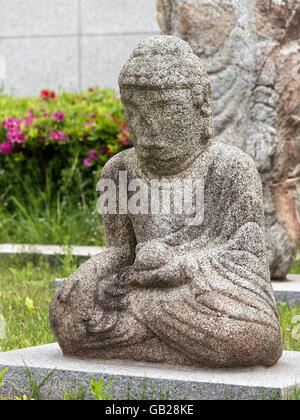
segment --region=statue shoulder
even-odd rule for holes
[[[130,148],[115,155],[111,158],[109,160],[104,166],[102,170],[101,177],[102,178],[109,178],[115,180],[117,180],[119,176],[119,172],[128,170],[130,160],[132,160],[133,156],[131,155],[135,155],[135,151],[134,148]]]
[[[251,173],[256,176],[260,177],[256,166],[254,161],[251,156],[247,154],[239,148],[225,144],[221,143],[214,143],[211,149],[211,155],[213,164],[217,171],[229,177],[239,175],[247,176],[247,174]]]

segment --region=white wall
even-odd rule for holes
[[[91,86],[112,87],[117,89],[117,80],[120,69],[139,40],[160,32],[156,20],[156,0],[0,0],[0,81],[3,77],[1,69],[4,56],[5,66],[5,77],[4,84],[6,93],[13,93],[20,96],[29,95],[38,95],[41,90],[45,88],[56,90],[77,90],[86,89]]]

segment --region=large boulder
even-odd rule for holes
[[[158,0],[158,19],[162,34],[169,34],[177,36],[188,42],[206,67],[212,85],[215,125],[215,137],[217,141],[237,146],[254,158],[263,181],[266,235],[271,274],[273,279],[284,279],[296,256],[300,237],[300,40],[300,0],[226,0]]]

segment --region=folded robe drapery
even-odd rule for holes
[[[264,237],[264,218],[261,183],[255,165],[251,159],[236,160],[236,152],[231,154],[232,149],[219,145],[213,145],[203,159],[207,166],[205,178],[205,203],[204,220],[201,226],[185,227],[165,238],[165,243],[174,247],[175,252],[182,258],[176,275],[189,277],[189,281],[182,286],[173,288],[138,290],[132,300],[132,313],[162,340],[172,347],[186,352],[191,357],[207,364],[214,359],[213,365],[230,363],[230,358],[238,360],[244,365],[251,365],[259,349],[262,361],[269,359],[275,345],[279,349],[275,359],[281,351],[281,339],[275,302],[271,284]],[[218,165],[213,164],[217,157]],[[270,364],[275,363],[271,357]]]

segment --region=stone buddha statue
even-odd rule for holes
[[[118,154],[109,160],[102,171],[101,180],[108,180],[116,186],[116,205],[114,210],[103,213],[106,241],[106,250],[86,262],[68,279],[53,299],[50,310],[51,325],[64,354],[96,358],[132,360],[195,366],[223,367],[269,365],[276,364],[282,353],[282,339],[269,272],[264,235],[264,217],[261,181],[253,160],[240,149],[212,141],[213,133],[211,92],[209,80],[200,60],[185,42],[172,36],[156,36],[139,43],[120,73],[119,84],[126,120],[134,147]],[[128,204],[134,200],[134,192],[130,185],[135,179],[140,181],[139,201],[145,201],[154,182],[182,183],[191,180],[201,180],[203,196],[201,217],[196,218],[197,206],[192,206],[191,219],[171,205],[168,212],[151,211],[160,195],[151,198],[151,206],[135,211],[129,206],[121,205],[120,191],[127,195]],[[192,203],[196,203],[196,188],[190,188]],[[120,174],[126,174],[126,186],[120,184]]]

